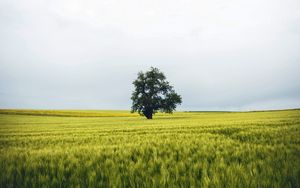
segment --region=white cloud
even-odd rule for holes
[[[147,69],[151,66],[156,66],[164,71],[171,82],[183,97],[182,109],[235,109],[262,108],[263,103],[266,108],[272,107],[276,108],[299,107],[300,89],[298,69],[300,69],[300,27],[297,26],[300,20],[300,2],[296,0],[238,1],[234,0],[222,1],[198,1],[194,0],[166,1],[140,1],[136,0],[124,1],[115,0],[109,1],[42,1],[32,0],[26,1],[18,0],[14,1],[2,0],[0,4],[0,96],[0,107],[41,108],[100,108],[125,109],[130,107],[131,83],[138,71]]]

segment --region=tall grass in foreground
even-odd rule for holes
[[[87,115],[89,111],[81,112],[83,116],[79,117],[79,112],[67,111],[54,111],[47,115],[46,112],[22,111],[23,115],[16,115],[22,112],[4,113],[0,112],[0,187],[300,187],[300,110],[263,112],[235,113],[176,113],[172,115],[158,115],[151,121],[138,117],[126,116],[126,112],[106,112],[92,111],[93,115]],[[110,113],[112,117],[96,117],[106,113]],[[61,113],[69,117],[59,117]],[[76,117],[71,117],[74,112]],[[40,113],[36,117],[34,113]]]

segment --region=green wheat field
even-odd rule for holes
[[[0,187],[117,187],[300,187],[300,110],[267,111],[261,112],[176,112],[170,115],[156,114],[153,120],[147,120],[143,117],[123,111],[29,110],[0,110]]]

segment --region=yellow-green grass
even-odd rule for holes
[[[232,113],[220,112],[177,112],[172,115],[157,114],[152,121],[125,111],[76,111],[0,110],[0,187],[300,187],[300,110]]]
[[[120,111],[114,110],[76,110],[30,110],[22,109],[24,110],[8,109],[0,109],[0,114],[19,115],[26,115],[45,116],[51,116],[70,117],[135,117],[139,116],[137,114],[133,114],[128,111],[124,111],[118,110]]]

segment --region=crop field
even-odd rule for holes
[[[0,110],[0,187],[300,187],[300,110],[269,111],[261,112],[177,112],[171,115],[157,114],[152,121],[125,111],[78,111]]]

